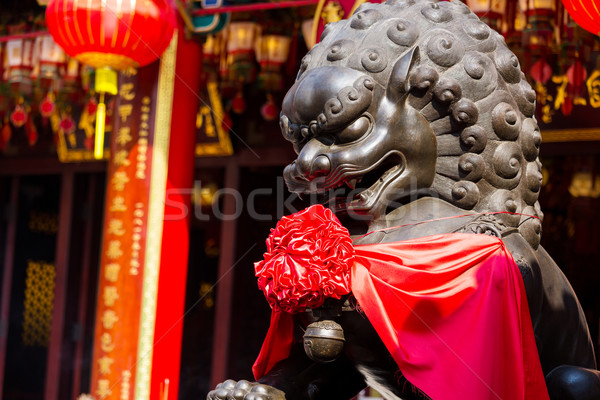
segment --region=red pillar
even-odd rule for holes
[[[199,101],[198,92],[200,85],[201,57],[201,43],[191,40],[185,40],[182,30],[178,37],[173,100],[167,181],[158,290],[151,379],[151,400],[176,400],[178,396],[181,346],[188,260],[189,238],[189,227],[192,210],[190,206],[190,194],[193,187],[194,171],[195,124]]]

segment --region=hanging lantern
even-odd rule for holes
[[[506,5],[506,0],[468,0],[467,4],[472,11],[483,21],[499,32],[502,30],[502,17],[505,13]]]
[[[203,47],[202,55],[203,71],[206,80],[216,80],[220,62],[221,56],[224,50],[224,39],[223,34],[219,33],[220,34],[213,34],[207,35]]]
[[[600,6],[596,0],[562,0],[566,10],[576,23],[583,28],[595,35],[600,35]]]
[[[265,35],[260,38],[256,50],[256,57],[261,69],[258,79],[258,83],[261,88],[267,91],[278,91],[283,89],[283,79],[281,75],[281,67],[287,60],[289,52],[291,38],[280,35]]]
[[[59,67],[64,64],[66,60],[66,56],[63,50],[54,40],[51,35],[43,35],[39,37],[41,40],[41,44],[39,58],[40,73],[39,76],[42,79],[47,79],[54,82],[58,77]]]
[[[519,0],[520,8],[525,11],[527,19],[527,25],[523,32],[523,38],[525,46],[536,53],[543,55],[550,52],[553,44],[553,36],[554,30],[552,21],[555,10],[555,0]]]
[[[256,38],[259,29],[257,24],[253,22],[232,22],[229,26],[227,34],[227,59],[229,79],[235,82],[246,83],[252,81],[255,75],[254,58],[253,56]]]
[[[508,2],[506,6],[506,27],[503,31],[507,45],[515,54],[522,64],[521,67],[526,69],[530,66],[523,62],[526,60],[522,39],[523,31],[526,27],[526,15],[519,2]]]
[[[114,95],[117,93],[117,76],[115,70],[144,66],[156,60],[168,46],[176,27],[175,13],[168,0],[152,0],[128,2],[120,0],[49,0],[46,10],[46,20],[49,32],[66,53],[83,63],[97,68],[95,89],[100,95],[96,120],[96,146],[94,154],[96,158],[103,158],[104,128],[104,118],[106,110],[103,97],[106,93]]]
[[[33,52],[33,41],[29,39],[17,39],[15,40],[11,40],[6,43],[6,55],[7,73],[8,71],[7,79],[12,85],[17,87],[17,91],[22,92],[28,92],[31,87],[32,58]]]

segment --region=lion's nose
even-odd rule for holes
[[[308,179],[313,179],[317,177],[327,175],[331,169],[331,165],[330,161],[328,157],[324,155],[319,155],[315,158],[299,157],[298,158],[295,163],[296,175],[303,178]]]

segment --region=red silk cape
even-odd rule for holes
[[[397,242],[355,246],[355,263],[351,272],[352,291],[360,306],[390,352],[404,376],[413,384],[434,400],[484,399],[519,400],[549,400],[537,351],[523,283],[518,267],[500,239],[484,235],[452,233]],[[288,356],[292,344],[293,326],[292,316],[284,312],[273,312],[269,331],[253,369],[256,380],[268,372],[275,364]]]

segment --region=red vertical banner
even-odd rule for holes
[[[137,70],[131,69],[120,74],[111,142],[111,157],[109,163],[105,207],[105,215],[96,318],[92,372],[91,394],[95,399],[120,400],[148,398],[156,311],[156,298],[161,247],[164,206],[174,75],[175,40],[159,61]]]

